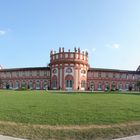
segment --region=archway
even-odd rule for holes
[[[28,85],[30,89],[33,89],[33,81],[29,81],[29,85]]]
[[[39,80],[37,80],[36,83],[36,89],[41,89],[41,84]]]
[[[43,83],[43,89],[47,90],[49,87],[47,80],[44,80]]]
[[[72,90],[73,88],[73,76],[71,75],[67,75],[65,78],[65,89],[68,90]]]
[[[92,82],[94,81],[90,82],[90,91],[94,91],[94,82]]]
[[[52,89],[57,89],[57,76],[55,74],[52,78]]]

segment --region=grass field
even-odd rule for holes
[[[90,94],[66,93],[67,94],[61,93],[50,93],[46,91],[14,91],[0,90],[0,132],[2,133],[11,135],[13,131],[15,135],[32,139],[43,139],[42,136],[31,136],[33,132],[29,131],[31,135],[25,132],[30,128],[35,131],[39,131],[39,135],[44,132],[48,139],[49,138],[56,138],[65,139],[66,137],[74,139],[78,139],[78,135],[79,131],[77,131],[73,128],[69,131],[64,131],[57,130],[57,132],[49,129],[49,135],[48,132],[48,127],[46,128],[47,134],[45,132],[45,127],[41,127],[51,125],[56,126],[81,126],[102,125],[106,126],[111,125],[122,124],[122,123],[126,124],[131,122],[135,122],[135,129],[140,129],[140,94],[134,94],[110,93],[94,93]],[[85,134],[87,136],[86,139],[91,138],[88,134],[93,128],[91,129],[88,128],[86,131],[80,132],[81,136],[79,139],[85,138]],[[10,130],[14,128],[15,124],[18,130]],[[94,127],[94,132],[98,135],[97,129],[96,131]],[[22,128],[26,134],[22,134]],[[106,131],[112,129],[107,127]],[[4,132],[2,128],[7,128]],[[36,125],[40,128],[35,128]],[[131,127],[130,129],[132,132],[133,130]],[[14,132],[20,130],[21,132]],[[73,132],[74,129],[77,132]],[[45,140],[46,137],[43,135]],[[107,132],[104,133],[108,134]]]

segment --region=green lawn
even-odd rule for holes
[[[50,93],[46,91],[14,91],[0,90],[0,121],[20,122],[21,123],[37,124],[62,125],[73,125],[77,124],[78,125],[99,124],[99,125],[103,124],[107,124],[122,123],[134,121],[140,121],[140,95],[132,94],[123,94],[119,93],[109,94],[105,93],[85,94],[77,94],[73,93],[71,94],[65,93],[67,94],[57,93]]]

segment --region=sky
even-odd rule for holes
[[[59,47],[64,47],[67,52],[69,50],[74,51],[74,47],[81,48],[81,50],[87,50],[89,54],[89,61],[90,67],[95,68],[123,69],[126,70],[136,70],[140,63],[140,0],[0,0],[0,64],[5,68],[34,67],[44,67],[49,63],[50,59],[50,50],[58,51]]]

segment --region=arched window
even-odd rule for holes
[[[36,81],[36,89],[40,89],[40,81]]]
[[[119,86],[119,90],[122,90],[123,88],[122,83],[120,83]]]
[[[22,83],[22,87],[26,87],[26,82],[24,80]]]
[[[135,85],[136,84],[132,83],[132,90],[135,90]]]
[[[33,82],[31,80],[29,83],[29,88],[32,89],[33,89]]]
[[[102,85],[100,81],[98,85],[98,90],[102,90]]]
[[[17,80],[16,82],[15,87],[17,90],[20,86],[19,82]]]
[[[55,74],[52,78],[52,87],[53,89],[57,89],[57,76]]]
[[[10,90],[11,89],[13,88],[13,84],[12,81],[10,81],[9,86]]]
[[[48,84],[46,80],[43,82],[43,87],[44,89],[48,89]]]
[[[105,86],[105,90],[110,90],[110,87],[108,82],[106,82]]]
[[[130,84],[126,83],[125,88],[127,91],[129,89],[129,85]]]
[[[57,80],[53,80],[52,83],[53,88],[57,88]]]
[[[65,78],[65,83],[66,89],[72,89],[73,87],[73,77],[71,75],[67,75]]]
[[[115,82],[113,82],[112,81],[111,90],[115,91],[116,90],[116,86]]]
[[[93,91],[94,89],[94,82],[90,82],[90,90]]]

